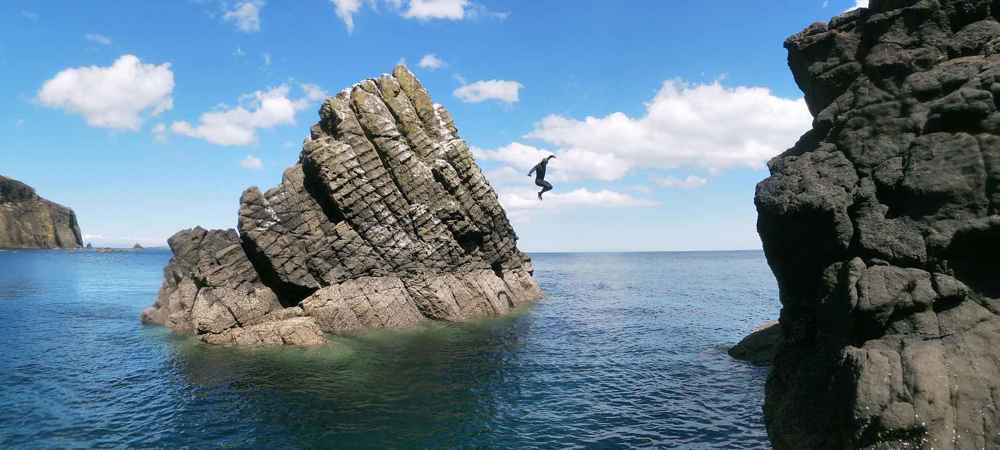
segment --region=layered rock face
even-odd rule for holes
[[[768,380],[765,413],[770,438],[777,449],[933,448],[938,449],[1000,448],[1000,163],[1000,2],[992,0],[872,0],[870,8],[853,11],[824,24],[815,24],[786,40],[790,66],[815,118],[814,126],[793,148],[770,162],[771,176],[757,186],[758,227],[769,262],[779,282],[785,338]]]
[[[75,213],[70,209],[40,197],[33,188],[19,181],[0,176],[0,248],[35,249],[60,248],[79,248],[83,246],[81,234]]]
[[[298,332],[293,343],[313,343],[320,330],[329,333],[352,333],[367,329],[409,327],[426,320],[455,321],[501,315],[517,306],[541,298],[530,260],[516,248],[516,236],[495,193],[479,169],[445,108],[432,102],[427,92],[406,68],[398,65],[393,73],[366,80],[326,100],[320,110],[320,122],[312,127],[297,164],[286,170],[280,185],[263,193],[254,186],[242,194],[238,231],[185,230],[169,240],[174,256],[166,270],[164,283],[156,303],[143,314],[144,321],[165,324],[174,330],[194,332],[210,343],[278,343],[294,329]]]

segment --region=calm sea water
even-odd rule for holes
[[[138,448],[437,449],[632,448],[731,449],[768,448],[761,413],[766,370],[729,359],[724,350],[760,322],[778,317],[776,286],[761,252],[591,254],[534,254],[538,278],[548,298],[507,318],[457,325],[437,325],[406,332],[379,332],[356,338],[334,338],[326,349],[244,349],[207,347],[158,327],[139,324],[138,315],[155,297],[170,252],[149,249],[143,252],[110,254],[33,251],[0,252],[0,448]]]

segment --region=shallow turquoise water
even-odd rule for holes
[[[0,252],[0,448],[279,448],[300,449],[439,448],[527,449],[538,448],[676,448],[681,449],[768,448],[760,410],[766,370],[730,360],[724,351],[758,323],[778,316],[777,290],[761,252],[582,254],[533,254],[546,299],[510,317],[462,325],[437,325],[406,332],[380,332],[356,338],[334,338],[330,346],[318,349],[242,349],[209,347],[138,321],[139,312],[153,301],[169,251],[149,250],[143,252],[108,254],[43,251]]]

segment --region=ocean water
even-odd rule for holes
[[[586,254],[536,254],[536,276],[548,297],[510,317],[465,324],[435,325],[404,332],[377,332],[354,338],[332,338],[329,347],[310,349],[244,349],[209,347],[138,321],[140,311],[154,300],[170,252],[150,249],[142,252],[105,254],[52,251],[0,251],[0,448],[383,449],[604,449],[627,448],[726,449],[768,448],[761,410],[766,369],[731,360],[724,351],[757,324],[778,316],[777,288],[761,252]]]

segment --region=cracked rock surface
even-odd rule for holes
[[[445,108],[432,102],[426,90],[404,66],[397,66],[392,73],[363,81],[326,100],[319,111],[320,119],[304,142],[298,163],[285,170],[281,184],[264,192],[252,186],[241,197],[237,231],[192,229],[179,232],[168,241],[174,254],[165,271],[165,280],[155,304],[143,312],[142,320],[195,334],[208,343],[313,345],[324,342],[323,333],[348,334],[374,328],[406,328],[427,320],[454,321],[497,316],[543,296],[532,276],[531,260],[516,248],[516,237],[496,194],[476,164]]]
[[[1000,172],[1000,0],[871,0],[870,7],[848,12],[826,24],[816,23],[786,40],[790,67],[815,119],[813,128],[791,149],[769,162],[771,175],[757,186],[758,228],[768,260],[779,283],[782,310],[780,320],[785,339],[777,355],[767,385],[765,416],[770,439],[776,449],[1000,449]]]

